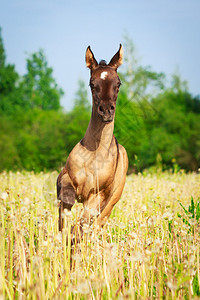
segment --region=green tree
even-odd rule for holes
[[[125,43],[126,53],[124,67],[120,74],[122,85],[118,98],[117,103],[115,127],[115,134],[121,144],[124,145],[128,153],[130,169],[142,170],[148,168],[157,164],[159,159],[159,164],[162,163],[164,168],[168,168],[172,166],[172,161],[176,160],[180,167],[190,170],[195,170],[199,167],[200,155],[200,127],[199,122],[200,104],[199,97],[194,97],[189,93],[187,82],[182,80],[177,71],[172,77],[171,86],[166,87],[166,78],[164,74],[152,71],[150,67],[146,67],[140,66],[136,57],[134,44],[128,38]]]
[[[0,29],[0,69],[2,69],[5,65],[6,58],[5,51],[3,43],[3,40],[1,30],[2,32],[1,26]]]
[[[155,113],[151,103],[151,99],[165,89],[165,81],[166,79],[164,73],[158,73],[152,70],[149,66],[145,67],[140,65],[136,55],[135,45],[127,36],[124,43],[125,53],[126,53],[123,66],[119,74],[122,84],[118,98],[117,103],[115,126],[115,134],[118,140],[127,150],[130,169],[136,169],[141,170],[148,165],[142,157],[146,154],[146,161],[148,161],[149,152],[148,147],[148,129],[146,126],[146,121]]]
[[[30,108],[39,108],[43,110],[57,110],[61,108],[60,103],[60,98],[64,93],[62,89],[58,85],[55,80],[53,76],[53,69],[49,66],[43,50],[39,50],[37,53],[33,53],[27,60],[27,74],[24,75],[22,83],[23,89],[23,96],[25,102],[29,103]]]
[[[67,147],[67,135],[66,124],[68,124],[68,116],[61,111],[46,111],[36,108],[27,112],[20,121],[19,119],[18,126],[19,126],[17,130],[18,134],[15,144],[17,150],[19,159],[18,168],[22,169],[39,171],[44,170],[52,170],[59,169],[65,162],[68,154]]]
[[[149,124],[151,135],[151,140],[154,139],[154,144],[150,144],[154,147],[154,153],[160,153],[163,158],[163,162],[170,167],[173,158],[175,158],[178,164],[183,168],[190,170],[197,170],[200,165],[200,134],[199,136],[200,128],[200,102],[198,97],[193,97],[188,91],[179,89],[173,86],[151,101],[157,112],[151,120],[151,124]],[[160,132],[155,132],[156,128],[160,128]],[[165,137],[162,135],[165,134]]]
[[[80,109],[84,109],[85,111],[89,111],[91,110],[91,106],[88,100],[88,94],[85,83],[84,81],[80,79],[78,82],[78,86],[77,90],[75,94],[74,105],[74,109],[78,108]]]
[[[150,100],[162,90],[164,90],[165,86],[166,77],[164,73],[158,73],[152,70],[150,66],[141,66],[136,56],[136,49],[134,43],[126,36],[125,38],[124,47],[126,50],[126,54],[124,58],[124,64],[120,73],[120,77],[123,84],[121,89],[126,91],[127,96],[130,101],[140,101],[145,98],[145,99]]]
[[[17,170],[19,166],[20,160],[18,155],[18,151],[16,147],[16,141],[18,137],[18,132],[16,129],[15,122],[5,115],[1,115],[0,118],[0,158],[1,156],[0,165],[0,173],[4,170]]]
[[[15,66],[10,64],[6,64],[6,55],[4,47],[3,40],[1,32],[1,27],[0,29],[0,113],[9,113],[7,112],[13,111],[13,105],[19,100],[16,96],[17,93],[18,95],[18,84],[19,76],[17,72],[15,70]]]
[[[79,80],[78,83],[78,87],[75,95],[74,106],[72,110],[68,113],[68,123],[66,127],[67,133],[67,147],[68,151],[71,151],[76,144],[77,143],[82,139],[86,131],[87,127],[88,126],[91,114],[91,106],[89,103],[88,99],[88,95],[85,83],[81,80]]]

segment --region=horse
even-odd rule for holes
[[[92,107],[91,118],[84,137],[73,149],[70,153],[68,157],[65,165],[57,179],[57,197],[60,201],[59,208],[59,231],[63,231],[64,221],[64,209],[71,210],[75,202],[75,199],[83,204],[84,209],[79,221],[79,234],[85,224],[91,225],[95,219],[98,226],[103,226],[110,215],[114,206],[120,199],[125,183],[128,166],[128,159],[126,151],[124,147],[118,143],[113,133],[117,97],[121,83],[117,71],[118,67],[122,64],[123,56],[122,44],[120,44],[119,50],[112,58],[108,64],[103,59],[98,63],[89,45],[86,51],[86,65],[90,70],[90,86],[93,100]]]

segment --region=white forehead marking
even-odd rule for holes
[[[101,74],[100,78],[104,80],[106,79],[108,73],[105,71],[104,70]]]

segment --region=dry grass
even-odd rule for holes
[[[162,173],[151,175],[134,175],[127,177],[126,185],[122,198],[113,211],[105,227],[100,230],[85,227],[83,241],[76,248],[75,253],[71,255],[70,247],[66,247],[66,239],[70,230],[70,226],[62,234],[58,232],[58,213],[55,189],[55,182],[57,173],[40,174],[28,173],[1,173],[0,178],[1,185],[0,193],[0,299],[194,299],[198,299],[200,282],[199,250],[200,240],[200,228],[199,223],[196,219],[186,215],[178,200],[188,209],[191,199],[191,195],[196,203],[200,194],[200,175],[194,174],[184,174],[183,172],[178,174]],[[71,214],[66,214],[66,221],[69,225],[74,223],[81,212],[81,206],[76,203]],[[177,213],[181,214],[185,219],[178,217]]]

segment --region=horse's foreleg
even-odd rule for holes
[[[105,224],[106,220],[110,215],[114,206],[119,200],[123,191],[125,183],[127,170],[128,166],[128,160],[127,156],[126,151],[121,145],[119,145],[120,147],[118,165],[115,176],[114,180],[113,189],[110,197],[106,205],[103,209],[99,216],[97,217],[96,222],[97,225],[102,226]]]
[[[77,223],[73,226],[72,231],[72,244],[75,244],[75,239],[78,243],[79,242],[82,237],[84,230],[84,226],[87,226],[86,229],[91,225],[101,212],[102,211],[102,207],[105,206],[105,203],[103,203],[103,198],[99,195],[93,194],[87,201],[83,203],[84,209],[82,214],[80,218]]]
[[[79,242],[83,234],[85,225],[89,227],[93,222],[97,225],[102,226],[104,225],[107,219],[110,215],[113,207],[119,200],[121,196],[124,187],[126,176],[126,172],[125,174],[119,185],[113,191],[106,205],[102,198],[100,199],[99,200],[97,194],[84,204],[84,209],[83,213],[81,217],[77,223],[72,229],[72,244],[75,244],[75,239],[78,243]]]
[[[66,209],[70,211],[75,201],[75,197],[74,196],[74,201],[70,201],[66,203],[61,200],[59,208],[59,231],[63,231],[62,230],[64,226],[64,210]]]
[[[63,215],[64,211],[64,209],[72,210],[71,209],[75,202],[76,193],[75,190],[70,181],[69,175],[66,173],[62,175],[64,176],[60,176],[58,177],[57,186],[57,195],[59,200],[61,200],[59,210],[59,230],[62,231],[64,224],[63,224],[64,219]]]
[[[102,226],[103,226],[110,215],[115,204],[119,201],[124,187],[126,176],[124,176],[124,177],[120,184],[114,191],[109,200],[107,204],[95,221],[97,225]]]

